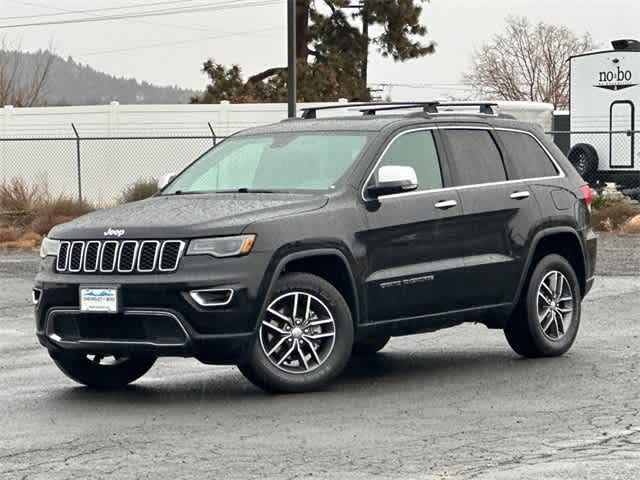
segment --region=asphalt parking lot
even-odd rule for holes
[[[281,479],[300,478],[341,479],[390,478],[413,479],[602,479],[628,479],[640,477],[640,367],[640,239],[601,238],[600,274],[592,294],[585,300],[581,330],[574,348],[562,359],[522,360],[510,350],[501,332],[469,324],[433,334],[394,339],[377,357],[354,359],[341,379],[325,392],[291,396],[269,396],[249,384],[234,367],[209,367],[187,359],[160,359],[148,375],[124,392],[91,392],[72,383],[56,369],[34,337],[29,291],[37,261],[35,254],[0,254],[0,479],[133,478]]]

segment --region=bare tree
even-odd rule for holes
[[[49,51],[36,54],[31,56],[34,60],[33,62],[25,62],[25,56],[20,54],[19,48],[10,48],[3,37],[0,41],[0,106],[9,105],[20,107],[30,107],[44,104],[46,95],[45,88],[54,57]]]
[[[589,33],[578,37],[566,27],[546,24],[541,22],[534,26],[525,17],[508,17],[506,31],[494,37],[490,43],[483,46],[473,54],[471,71],[464,76],[464,80],[473,87],[477,95],[492,99],[507,100],[526,100],[552,103],[556,108],[564,108],[568,107],[569,87],[569,57],[595,48]]]

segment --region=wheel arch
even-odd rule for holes
[[[263,295],[258,319],[262,317],[277,281],[284,274],[290,272],[302,272],[316,275],[332,284],[343,296],[349,307],[355,327],[360,323],[360,304],[357,286],[351,265],[346,255],[337,248],[319,248],[299,251],[287,254],[277,262]],[[256,326],[260,324],[257,320]]]
[[[518,304],[533,270],[541,258],[549,254],[557,254],[565,258],[572,266],[578,278],[582,294],[584,295],[587,287],[585,249],[579,235],[575,230],[569,227],[553,227],[541,231],[537,233],[532,241],[531,246],[516,293],[513,304],[514,309]]]

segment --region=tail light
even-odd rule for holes
[[[588,185],[584,185],[580,187],[580,191],[582,194],[584,201],[590,209],[593,201],[592,191]]]

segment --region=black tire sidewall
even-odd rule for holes
[[[572,149],[569,153],[568,157],[576,170],[582,177],[584,180],[589,182],[593,180],[593,177],[598,168],[598,159],[596,151],[591,145],[585,144],[578,144],[572,148]],[[578,161],[580,155],[584,155],[584,161],[585,163],[583,171],[579,168]]]
[[[579,283],[574,270],[566,259],[558,255],[548,255],[542,259],[534,269],[528,287],[526,302],[527,325],[534,347],[541,356],[556,356],[564,353],[571,348],[576,338],[579,329],[581,314],[581,293]],[[568,332],[559,340],[549,339],[543,332],[538,318],[537,305],[537,295],[540,284],[545,275],[554,270],[561,272],[568,280],[574,299],[573,305],[574,315]]]
[[[52,355],[53,360],[59,369],[68,377],[76,382],[92,388],[101,389],[109,389],[122,388],[138,379],[148,372],[155,362],[156,357],[131,357],[122,363],[117,365],[98,365],[91,362],[85,355],[66,353]]]
[[[288,393],[303,392],[317,389],[322,387],[339,375],[346,365],[351,355],[354,331],[352,317],[348,305],[338,290],[322,278],[310,274],[298,273],[286,274],[278,280],[275,288],[267,302],[267,305],[277,297],[292,291],[306,292],[316,296],[322,300],[330,310],[334,318],[336,332],[335,343],[331,354],[321,366],[310,372],[302,374],[296,374],[284,372],[274,365],[266,356],[261,347],[258,328],[247,363],[240,366],[240,370],[251,382],[268,391]],[[263,322],[261,317],[258,322]]]

